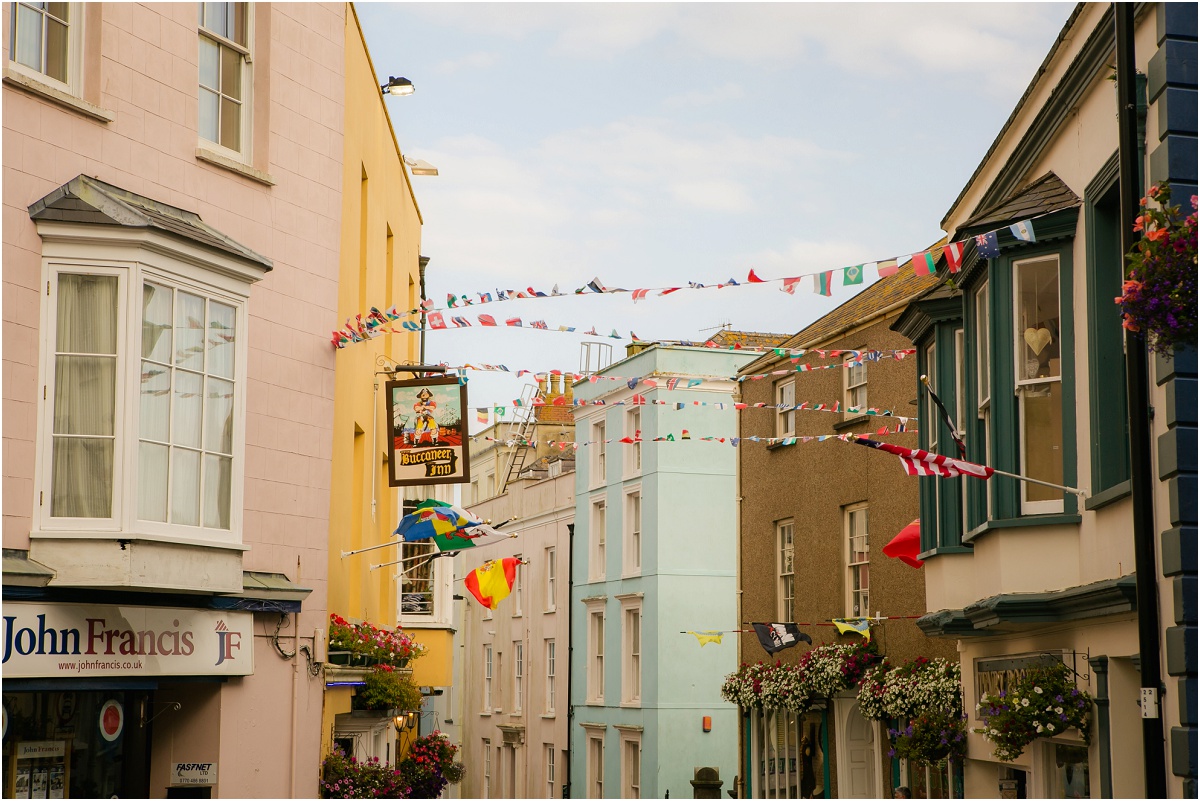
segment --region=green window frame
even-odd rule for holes
[[[1115,153],[1085,191],[1084,203],[1086,243],[1088,335],[1089,437],[1090,442],[1091,496],[1086,502],[1086,508],[1096,509],[1130,494],[1130,465],[1123,327],[1120,323],[1120,312],[1113,299],[1120,295],[1124,272],[1124,260],[1121,248],[1120,210],[1117,158]]]

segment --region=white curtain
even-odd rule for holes
[[[114,276],[62,274],[58,278],[51,504],[51,515],[55,517],[109,518],[112,513],[118,296],[118,279]]]

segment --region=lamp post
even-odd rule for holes
[[[397,77],[389,76],[389,81],[385,84],[381,85],[381,91],[387,94],[398,96],[406,96],[415,93],[415,87],[409,79],[402,77]]]

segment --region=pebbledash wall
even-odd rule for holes
[[[4,614],[14,649],[4,655],[5,796],[63,785],[63,796],[165,796],[183,791],[216,797],[312,797],[317,794],[322,684],[309,670],[315,634],[326,626],[327,545],[334,384],[329,332],[336,324],[344,94],[345,4],[193,4],[63,4],[67,12],[3,5],[3,494]],[[66,34],[63,61],[17,29],[18,46],[11,51],[16,15]],[[174,405],[177,431],[153,425],[156,400]],[[81,351],[89,356],[90,382],[69,366]],[[57,648],[61,658],[35,658],[35,643]],[[99,321],[71,309],[72,301],[103,312]],[[211,405],[188,415],[187,403]],[[208,466],[188,472],[190,459]]]

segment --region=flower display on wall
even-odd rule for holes
[[[959,664],[939,657],[931,660],[921,656],[895,668],[885,661],[874,667],[864,678],[860,687],[858,698],[862,714],[870,720],[910,719],[930,710],[961,710],[961,670]]]
[[[367,621],[352,623],[335,613],[331,613],[328,635],[328,648],[330,652],[346,652],[365,658],[364,662],[405,667],[411,659],[424,655],[426,649],[398,626],[394,630],[378,627]]]
[[[737,671],[727,676],[721,688],[722,698],[744,709],[785,709],[802,713],[814,705],[856,685],[868,669],[879,661],[880,657],[874,645],[859,643],[851,645],[824,645],[806,652],[795,665],[754,663],[743,663]]]

